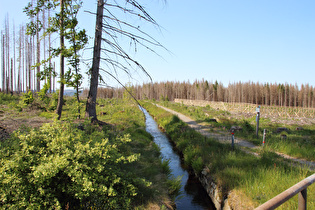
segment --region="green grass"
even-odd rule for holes
[[[287,189],[313,173],[306,168],[301,169],[297,167],[291,166],[285,163],[284,159],[267,149],[261,149],[260,153],[260,157],[253,156],[237,149],[232,152],[230,145],[221,144],[211,139],[205,138],[182,122],[175,116],[149,103],[144,103],[145,108],[156,118],[158,123],[164,128],[176,146],[182,152],[186,164],[195,170],[199,174],[202,168],[207,167],[211,175],[222,190],[222,196],[227,196],[228,192],[233,191],[241,192],[241,195],[245,195],[251,199],[255,206],[261,204]],[[309,187],[308,194],[308,206],[311,210],[315,208],[315,186],[314,184]],[[279,209],[297,209],[297,199],[293,198],[287,203],[282,205]]]
[[[136,185],[137,189],[137,195],[131,201],[132,208],[137,209],[146,209],[157,206],[166,209],[166,206],[171,205],[178,193],[178,189],[180,188],[178,180],[174,179],[170,179],[170,170],[168,166],[168,162],[163,162],[160,156],[160,149],[153,141],[152,136],[145,131],[145,119],[143,114],[135,103],[129,100],[98,100],[97,112],[100,120],[108,124],[102,127],[94,126],[84,119],[78,121],[76,110],[77,105],[74,98],[67,97],[62,114],[61,123],[70,124],[74,129],[80,125],[84,127],[84,132],[89,138],[93,139],[96,131],[101,133],[110,141],[118,136],[130,135],[131,142],[119,146],[119,151],[127,157],[134,155],[138,157],[137,161],[128,163],[126,166],[121,166],[129,177],[136,177],[135,182],[144,183]],[[43,109],[47,111],[40,110],[38,115],[50,119],[55,119],[54,110]],[[81,119],[84,115],[83,107],[81,110]],[[28,133],[31,129],[24,129]],[[81,105],[84,106],[84,100]],[[27,107],[22,108],[27,110]],[[70,132],[65,130],[65,133]],[[7,107],[10,105],[4,105]]]
[[[210,107],[209,105],[205,107],[191,106],[187,106],[179,103],[165,102],[159,102],[160,104],[190,117],[208,127],[211,132],[224,132],[228,133],[228,130],[233,126],[238,126],[242,127],[242,131],[236,132],[234,137],[244,139],[253,143],[259,146],[262,142],[263,130],[267,129],[266,146],[268,146],[269,150],[280,152],[295,157],[315,161],[315,125],[304,125],[302,130],[297,130],[297,128],[302,126],[296,125],[291,125],[272,123],[270,119],[266,118],[260,118],[259,133],[259,138],[256,137],[256,116],[239,119],[235,119],[231,118],[231,114],[229,112],[215,109]],[[285,127],[290,130],[286,133],[287,139],[284,141],[276,131],[280,127]],[[219,122],[208,122],[214,117]]]
[[[1,104],[5,104],[7,105],[13,102],[14,103],[18,101],[19,100],[19,96],[16,95],[6,94],[2,92],[0,92],[0,106]]]
[[[112,131],[108,134],[113,135],[112,133],[126,133],[130,134],[132,140],[127,147],[123,148],[129,153],[136,154],[140,154],[139,161],[132,164],[132,167],[127,167],[131,174],[132,173],[142,176],[152,184],[152,186],[148,188],[146,187],[139,190],[141,192],[135,201],[141,205],[138,208],[146,208],[142,203],[152,202],[155,203],[159,203],[165,199],[167,203],[168,195],[174,201],[179,192],[178,191],[179,187],[177,179],[170,179],[170,171],[168,167],[168,162],[163,162],[160,156],[160,149],[153,141],[152,136],[145,131],[145,117],[138,107],[138,105],[131,100],[113,99],[98,99],[97,101],[98,105],[96,110],[100,121],[106,122]],[[75,120],[77,114],[73,112],[70,101],[74,99],[68,98],[63,115],[65,119]],[[84,116],[84,109],[80,109],[82,110],[81,116]]]

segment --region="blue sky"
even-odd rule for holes
[[[246,82],[274,83],[309,84],[314,86],[315,70],[315,1],[311,0],[212,0],[200,0],[196,1],[180,0],[169,0],[165,3],[161,0],[145,0],[144,5],[160,25],[161,30],[140,25],[164,45],[171,53],[161,49],[156,49],[162,58],[144,51],[140,51],[135,54],[137,60],[143,64],[151,75],[154,81],[191,81],[205,79],[209,81],[218,81],[226,85],[230,83],[241,81]],[[14,19],[16,25],[26,21],[25,15],[21,11],[28,1],[17,0],[13,1],[0,0],[1,4],[0,13],[0,29],[3,28],[4,15],[9,12],[10,20]],[[90,36],[94,35],[95,17],[82,12],[81,17],[82,23],[81,27],[87,29]],[[143,74],[135,75],[136,80],[131,80],[121,75],[123,82],[141,83],[150,81]],[[84,3],[84,9],[96,11],[96,1],[89,0]],[[89,51],[84,56],[90,56]],[[115,85],[115,81],[108,84]]]

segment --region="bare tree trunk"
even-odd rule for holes
[[[15,47],[16,49],[15,43],[16,45],[15,32],[15,25],[13,22],[13,54],[14,52],[13,57],[13,77],[12,79],[13,87],[11,91],[13,91],[14,88],[15,92],[17,90],[16,79],[17,75],[16,77],[16,51]]]
[[[46,22],[45,11],[44,9],[42,12],[42,18],[43,30],[43,34],[45,33],[46,29],[46,24],[45,26]],[[46,60],[46,36],[44,36],[43,39],[43,59]],[[45,85],[47,82],[47,78],[45,74]]]
[[[9,19],[7,15],[6,24],[6,28],[5,26],[6,32],[6,57],[7,55],[6,60],[7,61],[6,68],[7,68],[6,73],[6,92],[8,95],[10,84],[10,74],[9,76],[10,72],[10,40],[9,23]]]
[[[55,82],[54,78],[52,81],[52,71],[51,67],[52,69],[51,57],[50,59],[51,53],[50,49],[51,47],[51,33],[49,33],[48,40],[49,56],[49,73],[50,89],[50,94],[52,91],[52,84],[53,86],[54,87],[54,80]],[[50,9],[48,9],[48,27],[50,27],[50,21],[49,23],[50,15]],[[54,88],[53,89],[54,92]]]
[[[11,66],[10,71],[11,71],[10,75],[11,79],[10,78],[11,81],[10,86],[11,84],[10,91],[12,95],[13,91],[13,58],[11,58]]]
[[[31,67],[32,53],[31,55],[32,50],[31,45],[32,47],[32,41],[30,36],[30,40],[28,50],[28,57],[29,55],[28,62],[28,81],[29,79],[28,84],[28,90],[32,90],[31,81],[32,81],[31,76]]]
[[[39,66],[40,60],[40,43],[39,34],[40,36],[38,29],[36,33],[36,37],[37,41],[36,39],[37,45],[36,47],[37,51],[37,59],[36,61],[37,65],[36,70],[37,68],[36,74],[34,75],[36,79],[36,89],[38,93],[40,90],[40,76],[39,78],[40,70],[40,64]],[[39,18],[39,14],[37,14],[37,28],[38,26]]]
[[[86,111],[85,116],[91,118],[91,121],[97,121],[96,106],[96,102],[98,83],[99,76],[100,54],[101,50],[102,32],[103,16],[104,0],[98,0],[97,11],[96,23],[95,32],[94,51],[93,52],[93,62],[91,72],[90,84],[90,88],[87,100],[86,107]]]
[[[60,0],[60,12],[61,10],[60,16],[61,14],[60,23],[60,46],[61,50],[60,59],[60,88],[59,92],[58,103],[57,107],[56,112],[58,115],[58,120],[60,120],[62,112],[62,108],[64,101],[63,102],[64,88],[64,57],[63,53],[64,47],[64,25],[63,21],[64,17],[64,5],[63,0]]]
[[[35,36],[34,34],[32,41],[32,50],[31,52],[33,57],[32,59],[33,63],[31,64],[35,65],[36,63],[36,53],[35,40]],[[36,81],[36,72],[34,67],[33,69],[33,76],[32,74],[33,78],[32,77],[33,81],[33,89],[31,90],[36,91],[37,88],[36,87],[37,82]]]
[[[21,76],[20,78],[21,72],[21,64],[22,60],[21,58],[22,42],[22,28],[20,24],[19,37],[19,50],[18,54],[19,52],[18,57],[19,63],[18,70],[17,87],[17,91],[20,92],[21,90]]]
[[[55,89],[55,81],[56,77],[54,73],[53,78],[53,92],[57,91]],[[55,72],[55,63],[54,61],[53,68],[53,72]]]
[[[0,33],[2,34],[2,90],[4,93],[5,87],[5,80],[6,76],[5,71],[5,38],[4,34]]]

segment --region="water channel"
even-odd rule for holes
[[[180,156],[174,151],[172,145],[167,137],[164,133],[160,131],[157,124],[154,120],[146,110],[142,108],[146,118],[146,131],[152,135],[155,143],[161,148],[162,159],[169,160],[169,164],[173,177],[182,176],[181,185],[182,183],[180,199],[176,199],[176,208],[179,210],[214,210],[215,208],[211,200],[197,178],[189,174],[187,170],[183,166],[181,162]]]

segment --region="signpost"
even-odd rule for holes
[[[256,119],[257,124],[256,129],[256,137],[258,138],[259,123],[260,115],[260,107],[259,105],[256,109],[256,114],[257,112]]]

